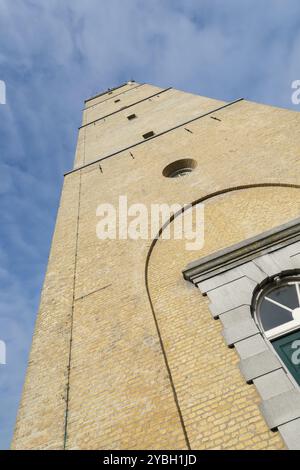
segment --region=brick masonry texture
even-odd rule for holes
[[[182,269],[191,261],[277,226],[299,215],[299,187],[299,174],[296,170],[299,159],[299,145],[296,137],[300,114],[285,110],[242,101],[191,123],[172,131],[116,155],[99,163],[66,175],[33,341],[31,354],[12,447],[17,449],[185,449],[189,445],[194,449],[282,449],[284,445],[278,433],[269,431],[258,409],[259,398],[253,385],[247,385],[241,375],[235,350],[228,349],[221,334],[221,323],[213,320],[208,308],[208,300],[182,278]],[[119,195],[127,195],[129,203],[188,203],[205,198],[205,245],[201,251],[185,251],[185,241],[159,240],[152,249],[145,277],[145,268],[151,240],[99,240],[96,236],[96,207],[105,202],[118,205]],[[152,101],[146,100],[128,109],[139,117],[131,122],[127,120],[128,110],[123,110],[102,121],[79,130],[75,167],[140,141],[143,133],[153,130],[157,133],[223,105],[224,103],[170,89]],[[83,124],[114,111],[114,106],[130,105],[159,91],[156,86],[132,84],[87,102]],[[197,160],[197,168],[185,178],[164,178],[162,169],[174,160],[187,157]],[[121,101],[112,105],[116,94]],[[152,307],[147,295],[147,280]]]

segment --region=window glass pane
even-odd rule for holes
[[[259,309],[259,314],[262,325],[265,331],[275,328],[288,322],[294,320],[293,311],[299,308],[299,301],[295,284],[289,284],[290,279],[286,279],[280,284],[276,286],[273,283],[273,286],[265,291],[265,294],[263,294]],[[297,279],[297,284],[300,284]]]
[[[279,287],[267,294],[267,298],[268,297],[292,309],[294,309],[298,307],[299,306],[297,296],[295,285],[284,285],[286,286],[281,286]]]
[[[265,299],[261,302],[260,311],[260,316],[262,325],[265,331],[269,330],[289,321],[293,320],[292,313],[278,306],[271,303]],[[276,299],[276,301],[281,301]]]
[[[282,278],[278,276],[267,285],[261,293],[257,305],[257,316],[264,331],[269,332],[267,336],[276,352],[284,363],[287,369],[293,376],[300,386],[300,317],[299,313],[300,309],[300,282],[298,274],[297,276],[287,276]],[[275,331],[271,332],[269,331],[278,327],[282,327]]]

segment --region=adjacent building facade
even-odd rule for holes
[[[227,103],[168,88],[130,82],[85,101],[73,170],[66,174],[32,346],[29,364],[12,446],[18,449],[300,449],[300,393],[299,389],[300,337],[300,224],[299,217],[300,183],[299,171],[300,151],[298,133],[300,114],[243,100]],[[158,237],[133,239],[124,235],[102,239],[97,236],[100,204],[119,207],[120,197],[126,196],[128,205],[141,204],[149,210],[152,204],[184,204],[191,213],[204,204],[204,246],[196,250],[186,250],[186,239],[169,238],[162,236],[185,212],[179,211],[160,227]]]

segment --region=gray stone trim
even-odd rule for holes
[[[215,276],[254,259],[259,256],[272,252],[300,240],[300,217],[285,224],[227,248],[219,251],[213,254],[199,259],[189,264],[183,271],[183,275],[186,280],[193,282],[197,277],[197,283]]]
[[[224,328],[222,333],[226,343],[229,347],[240,341],[257,334],[259,332],[258,328],[253,319],[250,310],[250,306],[244,305],[227,312],[220,315],[220,319],[222,323]]]
[[[201,285],[201,291],[203,294],[208,292],[211,290],[238,279],[246,276],[255,282],[259,283],[264,280],[265,276],[259,267],[254,264],[250,262],[240,266],[236,268],[231,269],[213,277],[203,281],[201,280],[201,276],[193,280],[194,284],[198,284]]]
[[[218,317],[221,314],[238,307],[242,305],[250,305],[252,300],[253,291],[258,283],[253,281],[247,277],[243,277],[221,286],[215,289],[210,290],[207,295],[213,306],[213,313],[214,317]],[[200,283],[200,290],[202,290]]]
[[[235,347],[240,358],[242,360],[249,358],[265,351],[269,348],[268,347],[261,334],[259,333],[255,335],[245,339],[235,344]]]
[[[282,368],[280,361],[274,353],[268,349],[267,351],[261,352],[241,361],[239,365],[241,372],[245,379],[247,383],[251,383],[255,379],[276,370]]]
[[[279,426],[283,424],[287,423],[295,419],[300,418],[300,395],[299,391],[294,389],[284,393],[280,394],[262,402],[260,405],[260,408],[265,419],[270,429],[275,429]]]
[[[184,277],[194,283],[199,289],[203,295],[207,295],[210,302],[209,307],[214,318],[219,318],[223,326],[222,334],[226,343],[229,347],[235,347],[240,358],[239,367],[246,382],[254,384],[262,400],[260,409],[270,429],[278,429],[288,448],[293,449],[300,449],[300,389],[286,372],[281,361],[278,357],[268,341],[264,339],[251,313],[251,307],[254,291],[259,285],[270,277],[285,272],[290,272],[296,269],[300,269],[300,218],[289,223],[227,249],[197,261],[188,265],[184,272]]]
[[[291,258],[290,259],[295,269],[296,268],[299,266],[300,266],[300,254],[296,254],[298,255],[291,256]]]
[[[278,427],[278,429],[288,449],[293,450],[300,450],[300,438],[299,440],[300,432],[300,419],[296,419],[294,420],[289,422],[285,424]]]
[[[255,379],[254,383],[258,392],[263,400],[267,400],[275,396],[289,391],[294,389],[294,386],[283,369],[281,368]]]

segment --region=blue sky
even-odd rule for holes
[[[0,79],[5,81],[7,89],[7,104],[0,107],[0,208],[3,219],[0,228],[0,338],[7,343],[7,366],[0,365],[0,449],[9,446],[22,385],[51,240],[64,172],[71,168],[84,99],[98,92],[117,85],[132,78],[139,82],[148,82],[164,87],[171,86],[203,95],[226,100],[244,97],[251,100],[289,108],[299,111],[300,107],[291,103],[291,82],[300,78],[300,2],[296,0],[106,0],[0,0]]]

